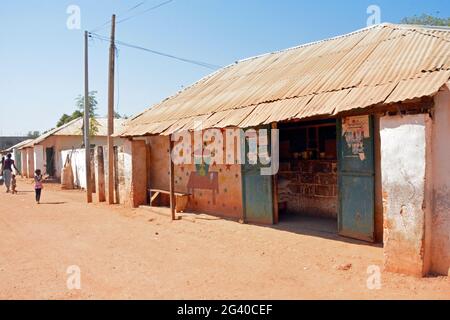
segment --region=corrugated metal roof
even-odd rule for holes
[[[126,136],[134,136],[152,134],[170,134],[181,128],[187,129],[197,118],[202,118],[204,128],[216,127],[221,128],[229,126],[247,127],[279,121],[308,118],[315,116],[333,116],[345,111],[365,108],[378,104],[396,102],[433,95],[450,79],[450,29],[386,24],[380,24],[345,35],[305,45],[240,61],[216,72],[133,118],[119,135]]]
[[[37,138],[22,146],[21,145],[21,149],[28,148],[40,143],[51,136],[83,136],[82,130],[83,126],[83,118],[80,117],[69,122],[61,126],[62,127],[55,128],[45,133]],[[107,118],[95,118],[98,123],[97,127],[98,131],[95,136],[107,136]],[[127,121],[126,119],[115,119],[114,122],[115,131],[117,132],[121,131],[123,126]]]

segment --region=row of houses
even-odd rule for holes
[[[68,154],[72,157],[72,154],[77,155],[79,149],[84,148],[83,133],[83,118],[77,118],[57,128],[51,130],[47,132],[35,139],[25,141],[11,148],[14,156],[23,176],[33,178],[35,169],[40,169],[44,175],[57,179],[61,179],[61,173],[66,160],[63,156]],[[90,139],[91,146],[94,150],[98,146],[107,146],[107,118],[96,118],[96,131]],[[115,119],[115,127],[119,130],[125,121],[124,119]],[[81,166],[81,161],[77,166],[73,166],[75,176],[82,176],[82,174],[77,174],[77,170],[85,170]],[[117,146],[121,146],[122,138],[115,138],[113,143]],[[82,184],[78,183],[78,187],[85,187],[86,183],[84,179]]]
[[[450,152],[446,142],[450,137],[450,29],[388,24],[381,24],[336,37],[240,61],[213,73],[180,92],[132,118],[114,134],[118,147],[115,159],[118,202],[133,206],[148,205],[176,206],[178,210],[205,213],[247,222],[269,225],[291,220],[292,215],[335,220],[336,233],[342,236],[383,245],[385,270],[419,276],[430,274],[448,274],[450,265]],[[22,168],[26,167],[24,158],[42,159],[49,173],[51,153],[43,142],[60,133],[56,132],[22,147]],[[252,161],[255,140],[274,161],[276,153],[279,159],[275,169],[272,162]],[[175,163],[175,155],[187,160]],[[176,196],[175,200],[166,194],[171,190]],[[34,155],[28,155],[27,148],[34,148]],[[61,159],[53,165],[61,170]],[[260,174],[270,166],[271,174]]]

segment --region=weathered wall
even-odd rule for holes
[[[147,153],[147,147],[145,141],[131,141],[132,147],[132,174],[131,189],[132,207],[137,207],[143,205],[147,203],[147,174],[145,174],[147,167],[147,163],[146,159]]]
[[[132,195],[132,190],[131,186],[133,170],[132,172],[132,142],[128,140],[124,142],[123,146],[118,148],[118,162],[117,160],[118,168],[119,194],[120,203],[131,206],[133,202]]]
[[[436,273],[448,275],[450,266],[450,149],[449,145],[450,131],[450,90],[445,86],[435,98],[435,108],[432,137],[432,165],[433,171],[432,175],[433,185],[433,206],[434,210],[431,221],[431,271]]]
[[[85,149],[76,149],[74,150],[65,150],[61,151],[61,158],[65,160],[68,154],[71,156],[71,164],[73,173],[74,181],[74,187],[86,189],[86,182],[85,159]]]
[[[60,179],[61,176],[61,171],[65,162],[65,158],[61,156],[61,151],[65,150],[80,149],[83,144],[83,140],[82,136],[51,136],[38,144],[43,147],[43,172],[46,173],[46,148],[54,148],[55,156],[54,162],[55,170],[55,176]],[[97,146],[107,146],[107,138],[103,136],[95,136],[90,138],[90,144]],[[114,145],[119,146],[123,144],[123,139],[119,138],[114,138]]]
[[[382,187],[384,212],[384,257],[386,270],[390,271],[419,276],[423,275],[427,272],[426,267],[425,246],[425,223],[427,211],[426,184],[427,136],[430,129],[430,120],[427,114],[395,116],[385,116],[380,119]]]
[[[35,172],[34,165],[34,148],[26,148],[27,158],[27,177],[30,178],[34,177],[34,170]]]
[[[120,203],[128,206],[135,207],[142,205],[147,204],[147,172],[147,163],[146,159],[147,153],[147,146],[145,140],[126,140],[121,148],[119,147],[118,153],[119,195]]]
[[[41,145],[38,145],[34,146],[34,166],[35,170],[40,169],[44,175],[45,171],[44,162],[44,149]]]
[[[205,170],[194,164],[175,165],[175,192],[181,192],[190,193],[187,209],[188,211],[206,213],[233,219],[239,219],[243,216],[242,193],[242,185],[241,166],[236,164],[222,164],[213,163]],[[150,180],[149,184],[151,188],[156,189],[169,190],[170,175],[169,166],[169,138],[166,136],[156,136],[147,138],[147,142],[150,147]],[[224,151],[226,146],[226,141],[224,141]]]
[[[150,170],[150,182],[151,188],[156,189],[169,190],[170,177],[169,166],[169,141],[167,136],[153,136],[148,138],[147,139],[147,143],[150,147],[150,161],[151,165]]]
[[[19,150],[21,154],[21,172],[22,176],[26,177],[28,172],[28,166],[27,151],[26,149],[23,149]]]

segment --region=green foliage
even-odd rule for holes
[[[96,97],[97,91],[90,91],[89,94],[89,101],[90,125],[89,134],[92,136],[98,134],[98,128],[99,124],[96,119],[97,113],[96,115],[97,106],[98,102]],[[61,127],[61,126],[74,120],[84,116],[84,95],[79,95],[75,100],[75,105],[77,109],[71,115],[63,114],[57,123],[57,127]]]
[[[114,113],[114,118],[117,119],[128,119],[128,116],[124,114],[124,115],[119,114],[121,113],[115,112]]]
[[[450,27],[450,17],[445,18],[441,18],[439,17],[426,14],[423,14],[419,16],[415,15],[411,17],[406,17],[401,20],[402,25],[403,24],[420,25],[429,26],[445,26]]]
[[[96,110],[97,112],[97,106],[98,102],[96,97],[97,91],[90,91],[89,94],[88,98],[89,102],[89,115],[90,121],[89,136],[93,136],[98,134],[98,128],[99,124],[97,120],[96,119],[97,115]],[[80,95],[74,100],[76,101],[76,105],[78,109],[77,111],[82,115],[80,116],[84,116],[85,100],[85,99],[84,95]]]
[[[34,139],[40,136],[40,132],[38,131],[29,131],[27,135],[28,138]]]
[[[89,113],[91,118],[94,118],[98,115],[96,114],[97,106],[98,102],[96,97],[97,91],[91,91],[88,98],[89,102]],[[84,105],[85,99],[84,95],[79,95],[75,100],[77,109],[83,114],[84,114]]]

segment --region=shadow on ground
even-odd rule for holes
[[[279,224],[267,227],[274,229],[308,236],[317,237],[354,244],[375,247],[382,247],[382,244],[376,243],[370,243],[363,241],[343,237],[338,234],[338,227],[336,219],[322,218],[304,216],[292,214],[281,215]]]

